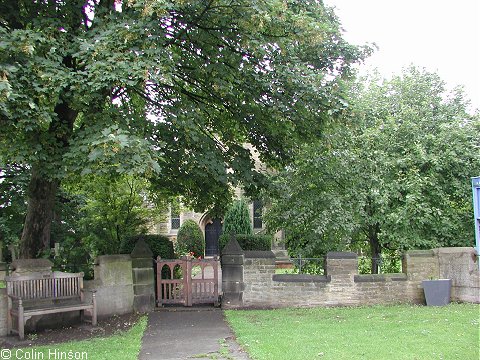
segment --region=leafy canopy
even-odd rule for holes
[[[248,183],[247,190],[254,191],[263,183],[263,177],[255,171],[250,153],[241,145],[247,141],[259,151],[262,161],[273,166],[285,163],[298,143],[318,136],[324,118],[340,111],[344,106],[338,79],[349,73],[349,66],[369,51],[349,45],[342,39],[338,20],[332,10],[317,1],[236,0],[172,1],[135,0],[131,1],[100,1],[82,0],[60,1],[0,0],[0,127],[0,148],[7,162],[36,167],[45,177],[61,180],[67,172],[75,172],[83,175],[91,173],[149,174],[158,191],[184,195],[198,208],[228,201],[227,184]]]

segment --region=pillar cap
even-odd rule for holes
[[[153,253],[148,245],[143,238],[140,238],[136,243],[134,248],[131,253],[131,257],[134,258],[151,258],[153,257]]]
[[[229,241],[223,249],[222,251],[222,255],[243,255],[244,253],[235,236],[232,236]]]

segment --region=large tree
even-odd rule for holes
[[[295,164],[276,176],[276,191],[269,217],[271,226],[286,228],[291,246],[303,248],[316,255],[332,249],[368,249],[373,259],[371,272],[379,270],[376,261],[385,249],[399,250],[445,246],[471,246],[473,242],[470,178],[480,172],[479,138],[480,122],[478,114],[472,116],[467,112],[468,104],[460,90],[446,91],[445,85],[437,75],[412,67],[390,80],[382,80],[377,76],[359,82],[352,87],[352,110],[344,124],[334,124],[323,135],[319,142],[304,148]]]
[[[28,196],[28,208],[21,241],[21,257],[35,257],[48,245],[54,200],[60,183],[66,172],[91,173],[143,173],[149,175],[159,191],[171,194],[183,193],[197,209],[228,200],[226,190],[229,184],[247,183],[250,192],[262,185],[262,176],[255,171],[251,154],[241,145],[247,142],[255,147],[263,161],[272,166],[285,163],[298,143],[318,135],[323,120],[343,107],[337,79],[349,73],[349,66],[363,56],[365,50],[350,45],[342,39],[338,20],[333,12],[319,1],[236,0],[176,1],[154,0],[0,0],[0,147],[7,164],[17,164],[28,168],[31,174]]]

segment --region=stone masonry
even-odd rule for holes
[[[144,240],[140,239],[136,244],[131,254],[134,295],[134,301],[133,303],[134,311],[142,313],[152,311],[155,307],[155,280],[152,259],[153,254],[151,250]]]
[[[97,308],[98,317],[104,317],[116,314],[124,314],[133,312],[134,292],[132,270],[132,260],[130,255],[104,255],[97,257],[94,269],[94,280],[84,281],[84,287],[88,290],[96,290]],[[90,292],[86,292],[85,297],[88,302],[88,296]]]
[[[480,303],[479,291],[480,287],[477,258],[473,248],[442,248],[423,251],[410,251],[405,254],[403,262],[404,273],[396,274],[358,275],[358,256],[354,253],[331,252],[326,256],[325,276],[298,274],[275,275],[275,258],[271,252],[244,252],[242,302],[234,304],[222,303],[223,308],[272,308],[294,306],[348,306],[405,303],[421,304],[425,302],[422,285],[422,280],[433,278],[452,278],[452,301]]]

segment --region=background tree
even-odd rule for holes
[[[160,220],[166,205],[150,192],[147,180],[137,176],[99,176],[90,175],[81,177],[81,182],[78,177],[69,177],[64,180],[57,194],[52,225],[51,242],[59,245],[59,250],[54,255],[48,248],[42,255],[52,259],[56,268],[76,272],[81,271],[89,276],[93,276],[93,264],[95,257],[99,255],[125,253],[131,252],[139,235],[146,234],[153,221]],[[155,238],[144,236],[150,243],[157,240],[158,244],[152,250],[164,247],[165,239],[159,237]]]
[[[82,240],[92,257],[107,254],[116,254],[120,252],[121,245],[127,238],[135,235],[147,233],[151,221],[159,217],[160,208],[154,207],[148,195],[148,186],[146,180],[135,176],[100,176],[89,177],[90,181],[76,191],[86,200],[80,210],[81,217],[78,223],[83,235]]]
[[[189,219],[184,221],[177,234],[176,247],[177,256],[184,255],[190,253],[195,257],[203,257],[205,253],[205,240],[202,232],[199,226],[194,220]]]
[[[350,65],[362,57],[365,50],[350,45],[341,38],[339,22],[332,11],[320,2],[259,0],[161,1],[146,0],[120,1],[109,0],[101,1],[83,0],[61,1],[0,0],[0,126],[0,149],[7,164],[17,164],[29,169],[28,205],[21,241],[21,257],[35,257],[50,246],[50,231],[56,194],[66,173],[90,174],[144,174],[150,177],[157,190],[170,195],[183,194],[196,209],[204,209],[216,203],[227,203],[230,199],[228,186],[248,183],[247,192],[253,192],[263,185],[263,177],[255,171],[251,154],[241,145],[248,142],[258,150],[262,161],[272,167],[288,162],[296,145],[318,136],[323,120],[345,107],[337,79],[348,74]]]
[[[474,242],[471,221],[471,191],[469,178],[480,172],[479,138],[480,122],[478,114],[471,116],[466,112],[467,104],[460,89],[446,92],[444,84],[437,75],[414,68],[410,68],[388,81],[377,78],[364,79],[352,87],[352,112],[343,125],[332,125],[316,143],[303,149],[296,163],[275,177],[276,191],[272,197],[273,204],[267,218],[270,226],[286,228],[289,246],[294,249],[301,247],[311,254],[322,254],[331,249],[366,248],[375,261],[385,249],[397,250],[433,248],[439,246],[471,246]],[[378,264],[373,260],[371,272],[378,272]]]

